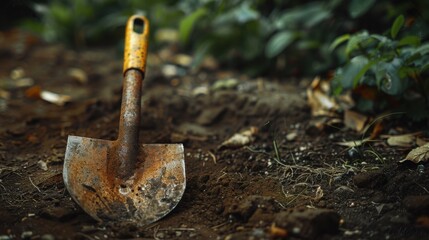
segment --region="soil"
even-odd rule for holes
[[[306,103],[305,92],[308,80],[297,81],[281,79],[252,79],[237,72],[206,67],[196,71],[181,72],[184,68],[172,64],[177,73],[167,77],[162,66],[167,63],[149,59],[148,71],[143,88],[140,142],[145,143],[184,143],[187,187],[179,205],[164,218],[148,226],[140,227],[115,223],[98,223],[89,216],[72,200],[63,183],[62,170],[68,135],[114,140],[117,135],[120,112],[122,62],[114,49],[93,49],[76,52],[61,45],[31,44],[23,50],[14,45],[0,48],[0,85],[9,95],[0,99],[0,239],[429,239],[429,184],[428,171],[424,164],[398,163],[410,150],[387,146],[382,139],[370,146],[350,150],[335,143],[359,139],[363,136],[342,126],[319,128]],[[247,146],[220,147],[223,142],[235,134],[254,126],[259,130]],[[71,101],[62,106],[39,99],[38,89],[71,96]],[[391,121],[384,131],[401,128],[406,132],[418,128],[400,121]],[[12,73],[33,79],[32,86],[17,86]],[[72,68],[80,69],[80,74],[69,73]],[[220,81],[233,78],[238,81]]]

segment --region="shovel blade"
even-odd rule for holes
[[[178,203],[183,195],[186,185],[185,174],[184,153],[183,144],[140,144],[135,172],[129,179],[120,179],[115,177],[115,170],[112,166],[112,159],[118,156],[117,150],[118,142],[74,136],[69,136],[66,151],[63,173],[64,183],[73,199],[91,216],[98,221],[109,221],[131,223],[141,226],[149,224],[161,218],[170,212]]]

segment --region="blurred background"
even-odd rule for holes
[[[387,31],[395,18],[403,13],[406,17],[405,22],[409,34],[416,34],[422,39],[427,39],[429,18],[429,2],[422,0],[407,1],[369,0],[352,0],[348,1],[334,0],[321,1],[243,0],[200,0],[178,1],[167,0],[125,1],[101,0],[38,0],[34,1],[16,0],[5,0],[0,11],[0,22],[2,31],[18,28],[35,34],[50,42],[60,42],[77,49],[114,45],[120,50],[123,39],[123,30],[127,17],[138,12],[145,15],[151,20],[152,40],[150,46],[154,51],[167,47],[173,47],[175,51],[193,54],[192,67],[197,67],[207,55],[213,56],[224,67],[240,69],[250,75],[311,76],[317,74],[325,74],[348,60],[340,47],[332,51],[331,44],[338,37],[347,33],[351,34],[364,30],[369,32],[382,34]]]

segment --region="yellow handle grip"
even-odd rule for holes
[[[124,60],[123,73],[125,76],[125,72],[130,69],[135,69],[140,70],[144,75],[145,71],[147,52],[148,47],[149,27],[149,22],[146,17],[137,15],[132,15],[128,20],[126,27],[125,39]]]

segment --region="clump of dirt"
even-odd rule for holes
[[[351,156],[344,147],[338,146],[336,142],[362,138],[357,134],[343,128],[316,129],[305,101],[304,88],[292,82],[277,83],[268,79],[250,79],[233,72],[228,73],[227,77],[240,79],[233,87],[215,88],[215,83],[225,78],[225,72],[204,70],[183,76],[167,77],[159,70],[161,66],[149,66],[142,99],[143,107],[140,136],[141,142],[150,143],[184,142],[185,148],[187,188],[181,202],[168,216],[148,226],[140,227],[95,222],[71,199],[63,184],[62,167],[68,134],[73,135],[112,140],[116,138],[119,120],[121,84],[121,61],[113,59],[114,51],[92,50],[75,52],[58,45],[37,45],[18,57],[13,52],[2,52],[0,59],[0,85],[10,94],[0,99],[0,238],[45,239],[109,239],[114,238],[189,239],[425,239],[429,234],[428,185],[427,169],[411,164],[396,164],[404,155],[403,151],[382,144],[374,145],[373,150],[384,157],[384,163],[364,152]],[[71,96],[72,100],[63,107],[38,99],[29,98],[24,92],[31,86],[15,86],[9,74],[18,68],[24,70],[26,76],[43,89]],[[237,148],[219,148],[221,143],[236,133],[254,126],[260,130],[251,144]],[[75,75],[68,76],[67,71],[78,68],[87,75],[86,81],[77,81]]]

